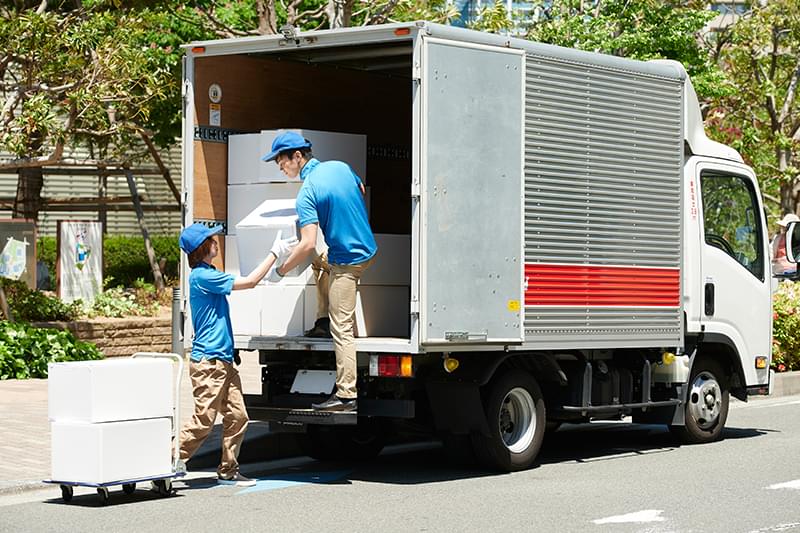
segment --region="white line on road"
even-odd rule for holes
[[[750,531],[749,533],[764,533],[779,532],[788,531],[800,527],[800,522],[796,522],[794,523],[786,523]]]
[[[593,523],[598,524],[636,523],[657,522],[665,521],[664,517],[660,516],[663,510],[643,510],[636,512],[627,514],[608,517],[594,520]]]
[[[771,485],[765,488],[770,490],[787,489],[796,489],[800,490],[800,480],[794,480],[788,482],[780,483]]]

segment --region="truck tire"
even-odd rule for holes
[[[670,431],[685,444],[696,444],[716,441],[720,438],[727,419],[730,395],[726,376],[719,362],[710,359],[704,358],[695,362],[689,382],[689,389],[685,406],[685,426],[670,426]]]
[[[306,455],[318,460],[346,460],[353,461],[373,459],[381,452],[386,443],[385,434],[382,430],[382,425],[372,421],[360,420],[356,426],[338,426],[308,425],[306,434],[300,439],[300,447]]]
[[[484,398],[484,407],[489,429],[489,436],[479,434],[473,435],[472,443],[476,456],[483,465],[489,468],[505,472],[527,469],[533,464],[541,447],[545,430],[545,405],[541,390],[534,378],[529,373],[518,371],[511,371],[496,377],[490,382],[488,392]]]

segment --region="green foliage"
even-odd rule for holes
[[[557,45],[642,60],[659,59],[675,59],[683,64],[693,80],[696,90],[701,97],[716,94],[719,89],[719,80],[725,77],[700,45],[697,34],[715,14],[703,8],[694,8],[677,1],[645,0],[634,2],[627,0],[607,0],[597,4],[593,2],[577,2],[566,0],[539,0],[536,7],[539,17],[530,26],[529,39]]]
[[[779,284],[778,290],[774,293],[773,306],[773,326],[772,367],[778,371],[800,370],[800,283],[784,281]]]
[[[133,287],[138,279],[153,281],[153,275],[147,255],[142,236],[105,235],[103,243],[104,249],[104,272],[107,278],[112,278],[113,284],[128,287]],[[178,243],[178,236],[151,236],[151,240],[157,260],[165,259],[165,282],[170,283],[177,283],[179,274],[180,254]],[[55,280],[56,244],[56,239],[52,237],[40,237],[37,242],[37,259],[45,262],[50,270],[52,276]]]
[[[23,282],[0,278],[0,283],[4,288],[12,314],[15,320],[30,321],[69,321],[74,320],[82,314],[82,303],[78,300],[67,305],[58,298],[50,296],[38,291],[29,289]]]
[[[54,329],[36,328],[21,322],[0,321],[0,379],[47,378],[48,363],[55,362],[102,359],[104,355],[92,344],[77,340],[71,332]]]
[[[494,33],[498,33],[509,30],[514,26],[508,15],[504,1],[497,1],[492,5],[487,5],[480,8],[473,21],[468,24],[468,28],[472,29]]]
[[[158,313],[161,302],[158,297],[158,293],[153,285],[144,282],[140,279],[136,281],[134,289],[126,289],[122,287],[114,287],[105,290],[97,296],[92,306],[87,312],[88,317],[107,317],[118,318],[132,316],[153,316]]]

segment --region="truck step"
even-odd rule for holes
[[[341,412],[319,411],[311,409],[284,408],[270,407],[262,407],[250,405],[248,408],[248,413],[251,419],[260,420],[264,420],[281,424],[292,425],[314,424],[325,425],[353,425],[357,424],[358,412]]]

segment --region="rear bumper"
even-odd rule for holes
[[[749,386],[746,388],[747,392],[747,396],[763,396],[770,395],[774,392],[775,374],[774,370],[770,369],[768,376],[768,383],[761,385]]]

